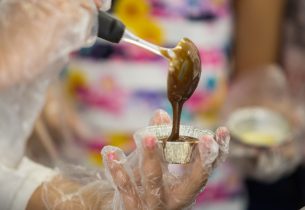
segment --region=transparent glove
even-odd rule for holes
[[[33,0],[0,0],[0,65],[0,115],[3,120],[0,123],[0,163],[10,167],[16,167],[24,154],[24,150],[27,138],[31,132],[35,119],[42,108],[47,87],[51,80],[58,74],[58,70],[62,69],[67,62],[68,54],[94,39],[97,24],[96,17],[97,10],[96,6],[92,0],[45,0],[41,1]],[[110,0],[99,3],[102,5],[110,5]]]
[[[41,1],[31,0],[2,0],[0,4],[0,38],[1,42],[0,47],[0,90],[6,87],[11,86],[25,80],[35,78],[44,71],[47,70],[47,67],[63,57],[85,45],[93,43],[97,32],[97,5],[105,9],[109,8],[111,4],[111,0],[45,0]]]
[[[60,210],[58,209],[73,210],[84,210],[88,209],[93,210],[113,210],[113,200],[115,192],[111,182],[108,181],[103,171],[99,171],[81,167],[82,166],[75,166],[64,167],[60,166],[61,169],[57,176],[46,182],[34,193],[30,202],[28,210],[37,209]],[[170,123],[170,120],[167,114],[165,120],[159,111],[158,113],[152,118],[151,122],[155,124],[163,122]],[[41,196],[43,200],[42,206],[39,206],[36,201],[41,200]],[[129,157],[133,157],[136,153],[135,152]]]
[[[107,146],[102,150],[106,171],[106,175],[112,184],[115,190],[113,201],[113,209],[124,209],[128,210],[137,209],[141,210],[148,209],[160,210],[191,209],[197,196],[205,186],[211,173],[216,166],[223,161],[228,151],[229,135],[228,130],[224,128],[217,129],[215,137],[211,136],[205,136],[199,140],[199,144],[194,156],[193,162],[183,166],[176,166],[185,172],[182,174],[178,174],[172,169],[168,167],[173,167],[164,162],[157,145],[157,139],[152,136],[144,136],[143,138],[135,139],[137,142],[137,152],[131,157],[127,158],[119,148]],[[160,110],[152,122],[160,124],[164,122],[168,123],[170,120],[167,114]]]
[[[278,66],[270,65],[253,71],[238,78],[231,87],[229,92],[228,99],[224,107],[223,120],[228,121],[232,113],[240,108],[249,107],[262,107],[274,111],[282,116],[291,124],[292,132],[289,140],[284,143],[275,145],[262,149],[255,146],[241,144],[232,136],[229,158],[243,176],[252,178],[264,182],[273,182],[293,172],[300,163],[303,154],[302,149],[304,146],[304,134],[303,130],[304,124],[304,118],[302,114],[303,110],[299,110],[289,92],[289,87],[285,76],[282,70]]]
[[[300,165],[301,159],[301,143],[292,141],[287,144],[281,145],[271,148],[267,150],[261,150],[253,148],[246,147],[240,144],[236,143],[232,141],[231,145],[230,158],[229,158],[234,164],[234,165],[243,176],[248,177],[263,182],[270,183],[274,182],[287,175],[291,173]]]
[[[154,137],[145,137],[142,142],[141,146],[127,158],[119,148],[108,146],[103,149],[103,155],[105,166],[105,174],[99,171],[91,171],[80,167],[68,168],[49,182],[45,183],[41,189],[45,206],[45,209],[55,210],[56,209],[74,210],[83,209],[98,210],[139,209],[159,209],[166,210],[187,208],[192,207],[197,194],[201,191],[206,184],[209,176],[212,171],[219,163],[223,161],[228,151],[229,135],[227,129],[221,128],[217,130],[215,139],[211,136],[206,136],[201,140],[193,163],[183,169],[189,172],[182,176],[175,176],[170,173],[157,150]],[[166,112],[158,111],[154,116],[151,122],[154,124],[166,124],[170,123],[170,119]]]

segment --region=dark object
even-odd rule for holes
[[[305,167],[299,167],[294,173],[274,183],[270,184],[263,183],[249,179],[245,181],[246,188],[248,193],[248,206],[247,210],[298,210],[305,206]]]
[[[120,21],[113,17],[109,14],[101,11],[98,16],[99,27],[98,32],[98,37],[110,42],[115,43],[119,43],[121,40],[123,36],[125,29],[125,25]]]
[[[84,48],[80,50],[78,56],[86,58],[101,59],[107,59],[112,56],[115,52],[115,50],[113,46],[109,44],[104,44],[96,43],[95,45],[90,48]]]

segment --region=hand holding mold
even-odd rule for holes
[[[162,150],[158,145],[158,139],[152,135],[145,135],[145,132],[135,134],[135,139],[137,146],[137,152],[127,158],[119,148],[107,146],[103,150],[103,154],[107,177],[110,181],[115,190],[113,202],[114,209],[124,209],[128,210],[137,209],[143,209],[170,210],[187,208],[192,206],[197,196],[205,186],[213,169],[223,162],[228,152],[229,142],[229,131],[225,128],[219,128],[214,135],[207,134],[200,137],[197,145],[194,149],[192,159],[189,164],[179,165],[168,164],[162,154]],[[163,111],[158,111],[151,122],[155,127],[168,125],[171,121],[167,113]],[[169,134],[171,129],[168,129]]]
[[[194,149],[193,155],[189,164],[177,165],[167,163],[162,153],[163,150],[158,145],[156,136],[150,135],[141,132],[135,135],[137,148],[133,153],[126,157],[122,150],[118,148],[109,146],[105,147],[102,151],[105,169],[105,173],[98,170],[90,170],[82,166],[72,167],[66,166],[62,168],[61,172],[48,182],[46,182],[37,190],[33,196],[33,200],[30,204],[33,208],[27,209],[51,209],[82,210],[86,209],[95,210],[103,209],[104,210],[152,210],[173,210],[188,209],[192,207],[198,194],[203,190],[213,169],[225,160],[228,150],[230,136],[226,128],[219,128],[214,135],[203,135],[199,138],[198,143]],[[171,121],[169,116],[166,112],[159,110],[155,114],[151,121],[151,127],[170,127]],[[41,196],[43,200],[42,206],[35,204],[35,200],[41,200]]]

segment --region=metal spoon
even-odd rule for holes
[[[173,50],[173,49],[161,47],[153,44],[142,39],[138,37],[126,29],[125,30],[122,39],[122,41],[138,46],[147,50],[155,54],[163,57],[168,58],[168,57],[164,55],[165,53],[163,52],[167,52],[169,56],[173,58],[176,56],[174,51]]]

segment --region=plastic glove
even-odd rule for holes
[[[287,175],[291,173],[300,165],[301,159],[301,153],[302,145],[298,140],[289,142],[289,143],[273,147],[267,150],[262,150],[245,146],[234,142],[234,136],[230,144],[231,149],[230,156],[229,158],[241,175],[247,177],[263,182],[270,183],[274,182]]]
[[[223,161],[228,152],[229,136],[228,129],[221,128],[216,131],[215,138],[212,136],[205,136],[199,140],[198,148],[196,150],[194,159],[192,163],[182,166],[185,174],[177,176],[168,170],[168,165],[164,162],[157,145],[155,136],[147,136],[142,139],[136,139],[137,143],[137,153],[131,158],[127,158],[119,148],[107,146],[103,150],[103,156],[106,169],[106,173],[107,177],[111,182],[115,190],[112,209],[123,209],[130,210],[137,209],[142,210],[146,209],[163,210],[188,209],[192,207],[198,194],[205,186],[211,173],[216,166]],[[157,117],[151,122],[170,122],[169,117],[162,110],[156,114],[162,117]]]
[[[283,144],[273,146],[267,149],[261,149],[254,146],[240,144],[233,135],[230,147],[230,154],[229,158],[235,166],[242,176],[249,177],[264,182],[274,182],[294,171],[300,163],[303,154],[302,150],[304,143],[303,141],[304,137],[304,117],[294,102],[289,93],[289,88],[283,71],[277,66],[270,65],[253,71],[238,78],[230,88],[227,102],[225,103],[223,117],[225,121],[229,120],[231,113],[241,107],[257,107],[266,108],[282,115],[292,126],[292,131],[291,140]]]
[[[0,4],[0,37],[1,41],[0,46],[0,90],[6,87],[11,86],[25,80],[35,78],[44,71],[46,70],[49,65],[54,63],[66,56],[73,51],[78,49],[86,44],[92,44],[97,32],[97,7],[92,0],[45,0],[41,1],[31,0],[3,0]],[[95,3],[106,8],[110,6],[111,0],[95,0]]]
[[[95,3],[98,9],[99,8],[101,10],[106,11],[110,9],[111,7],[112,0],[94,0]]]
[[[112,209],[116,210],[121,209],[161,209],[163,210],[180,209],[192,206],[197,195],[205,185],[212,170],[221,162],[222,162],[228,151],[229,135],[227,129],[221,128],[216,133],[216,140],[211,136],[207,136],[200,141],[198,150],[193,163],[187,166],[185,170],[190,172],[181,177],[171,175],[157,150],[155,143],[155,138],[151,137],[144,138],[142,142],[144,146],[139,146],[136,151],[127,158],[120,149],[109,146],[104,148],[103,152],[106,171],[106,177],[101,171],[91,171],[80,167],[68,168],[60,175],[49,182],[44,184],[42,188],[42,192],[46,209],[64,209],[69,210],[88,209],[92,210],[99,209],[108,210]],[[166,124],[170,123],[170,119],[166,112],[158,111],[154,116],[151,122],[155,124]]]
[[[77,49],[95,38],[96,19],[97,8],[92,0],[45,0],[41,1],[31,0],[2,0],[0,3],[0,63],[0,115],[3,119],[0,123],[0,163],[10,167],[16,167],[24,155],[24,150],[27,138],[31,132],[35,119],[42,108],[47,87],[50,82],[65,65],[70,52]],[[103,0],[101,5],[110,5],[111,0]]]
[[[46,209],[50,210],[63,209],[84,210],[88,209],[93,210],[112,210],[113,208],[114,189],[111,184],[104,175],[103,171],[89,170],[80,166],[74,167],[68,166],[70,167],[59,167],[62,169],[56,177],[44,183],[34,194],[29,204],[28,210],[35,209]],[[167,114],[163,117],[163,112],[157,112],[151,121],[155,124],[162,124],[163,122],[170,123],[170,120]],[[132,160],[135,154],[135,152],[130,155],[130,162],[135,162]],[[43,199],[43,206],[41,206],[37,200],[41,200],[41,196]]]

